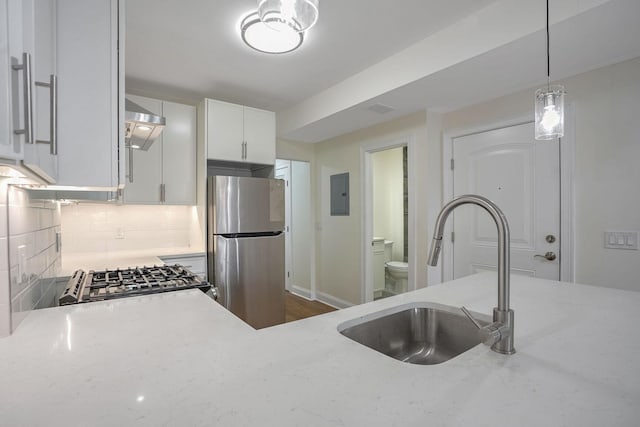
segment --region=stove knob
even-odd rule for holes
[[[209,293],[212,298],[217,301],[219,296],[218,289],[216,286],[212,286],[208,293]]]

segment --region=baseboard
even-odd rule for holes
[[[321,292],[316,292],[316,299],[321,302],[325,304],[333,307],[338,309],[347,308],[353,306],[354,304],[325,293]]]
[[[312,300],[311,295],[311,291],[308,289],[298,287],[294,285],[294,286],[291,287],[291,293],[297,296],[304,298],[308,300]]]

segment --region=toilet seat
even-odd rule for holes
[[[386,266],[392,269],[403,270],[407,270],[408,268],[408,264],[407,262],[395,261],[388,261],[390,262],[386,262]]]

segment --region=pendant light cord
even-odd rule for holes
[[[546,0],[546,40],[547,62],[547,67],[548,89],[550,85],[550,52],[549,31],[549,0]]]

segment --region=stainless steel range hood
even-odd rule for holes
[[[165,118],[149,111],[135,103],[125,98],[125,122],[126,126],[125,133],[125,140],[126,146],[135,149],[148,150],[154,141],[160,134],[163,130],[165,126]]]

